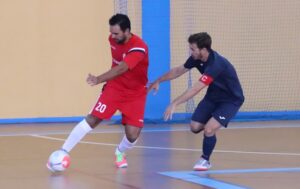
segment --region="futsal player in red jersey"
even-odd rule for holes
[[[61,149],[69,153],[75,145],[79,143],[81,139],[101,122],[105,119],[110,119],[118,109],[122,114],[122,123],[125,129],[125,135],[116,149],[115,154],[116,158],[115,163],[118,168],[124,168],[128,166],[125,155],[125,151],[132,148],[136,143],[144,124],[144,113],[147,90],[146,85],[148,81],[147,75],[148,67],[148,47],[142,39],[131,33],[130,21],[127,15],[117,14],[110,18],[109,22],[110,28],[110,33],[109,40],[111,48],[112,60],[112,66],[110,70],[98,76],[96,76],[89,74],[87,78],[87,83],[92,86],[107,82],[106,83],[98,100],[90,113],[80,122],[74,128],[63,145]]]

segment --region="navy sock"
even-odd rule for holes
[[[204,135],[203,144],[202,148],[203,154],[201,157],[204,158],[204,159],[209,161],[209,159],[214,149],[215,145],[217,141],[216,135],[215,135],[208,137]]]

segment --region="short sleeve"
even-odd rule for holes
[[[188,69],[193,69],[191,68],[195,67],[195,61],[192,57],[191,55],[186,61],[184,65],[185,68]]]
[[[124,57],[123,62],[125,62],[128,66],[130,70],[132,69],[140,62],[145,58],[145,52],[136,50],[137,51],[131,51]]]

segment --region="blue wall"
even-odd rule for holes
[[[148,45],[150,54],[149,53],[150,63],[148,74],[150,83],[156,79],[163,74],[169,71],[170,67],[170,4],[169,0],[142,0],[142,36]],[[158,93],[154,96],[151,94],[148,95],[147,99],[145,119],[156,119],[161,118],[164,111],[167,106],[170,102],[170,82],[165,82],[160,85],[160,89]]]

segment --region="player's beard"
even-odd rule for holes
[[[126,37],[124,35],[124,37],[120,39],[116,39],[116,41],[115,39],[116,43],[120,44],[124,44],[125,40],[126,42]]]

